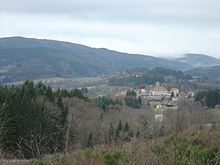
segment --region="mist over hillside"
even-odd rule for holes
[[[220,59],[215,58],[207,55],[201,54],[186,54],[182,57],[178,58],[176,58],[177,61],[186,63],[192,65],[194,67],[204,67],[219,66],[220,64]]]

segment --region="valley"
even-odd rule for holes
[[[198,164],[204,165],[219,164],[220,160],[219,154],[220,150],[219,134],[220,128],[220,106],[219,59],[199,54],[187,54],[180,58],[168,59],[150,56],[123,53],[105,49],[98,49],[76,44],[58,41],[44,40],[16,37],[0,39],[0,55],[1,59],[0,70],[0,150],[1,162],[6,162],[10,164],[47,165],[80,165],[122,165],[131,163],[135,165],[146,164],[187,164],[191,165]]]

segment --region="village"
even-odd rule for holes
[[[141,97],[147,104],[153,108],[158,110],[162,109],[171,108],[176,109],[178,106],[178,102],[181,98],[185,98],[190,99],[193,101],[195,95],[193,91],[190,91],[186,93],[180,91],[178,88],[174,88],[168,89],[163,86],[158,82],[153,86],[148,87],[150,88],[136,89],[132,90],[136,93],[136,97]],[[118,94],[115,96],[120,97],[125,97],[128,91],[129,90],[126,90],[122,91]]]

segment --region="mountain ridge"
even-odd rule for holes
[[[138,67],[163,67],[183,71],[192,69],[195,67],[190,64],[176,60],[171,60],[147,55],[137,54],[132,54],[120,52],[103,48],[93,48],[83,45],[69,42],[53,40],[20,37],[16,36],[17,37],[10,37],[0,38],[0,56],[1,60],[0,69],[0,83],[7,82],[19,81],[27,79],[35,79],[51,77],[85,77],[109,75],[114,73],[124,71],[127,69]]]
[[[193,66],[194,67],[209,67],[213,66],[220,65],[220,59],[218,59],[214,57],[209,56],[204,54],[199,54],[190,53],[183,55],[182,57],[176,58],[174,59],[177,61],[187,63]]]
[[[204,67],[196,68],[186,71],[185,73],[190,75],[193,76],[197,76],[205,78],[218,79],[220,78],[220,66],[213,66],[209,67]]]

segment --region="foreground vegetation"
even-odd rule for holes
[[[220,130],[214,130],[212,127],[211,129],[201,130],[187,130],[180,134],[167,136],[162,138],[150,139],[146,141],[139,141],[134,138],[132,142],[126,143],[121,143],[117,145],[109,146],[102,146],[94,148],[78,151],[71,154],[65,155],[60,154],[52,156],[46,156],[38,160],[34,160],[29,163],[31,165],[51,165],[49,164],[58,165],[122,165],[140,165],[149,164],[156,165],[160,164],[167,165],[212,165],[216,165],[220,164]]]
[[[46,86],[40,82],[35,84],[31,81],[27,81],[21,86],[8,88],[6,87],[0,87],[0,102],[1,100],[0,109],[0,145],[2,150],[2,154],[7,157],[31,158],[39,156],[46,153],[51,153],[58,152],[64,150],[65,143],[65,139],[64,132],[67,128],[68,116],[68,107],[64,103],[62,98],[66,97],[71,98],[75,97],[84,100],[88,99],[82,95],[80,91],[76,89],[71,91],[62,90],[58,90],[54,92],[51,88]]]
[[[0,87],[0,157],[6,159],[31,159],[27,163],[34,165],[70,165],[74,164],[79,165],[117,165],[168,164],[181,165],[185,164],[194,165],[218,165],[220,157],[220,126],[219,109],[207,109],[206,95],[202,95],[204,104],[187,99],[180,99],[177,109],[167,109],[161,112],[162,120],[155,119],[155,113],[151,107],[140,98],[137,98],[133,91],[129,90],[124,98],[118,97],[106,97],[88,98],[81,93],[88,93],[88,88],[67,90],[60,89],[54,90],[40,82],[35,84],[31,81],[27,81],[20,86],[4,87]]]
[[[67,153],[76,149],[81,149],[95,146],[99,144],[110,144],[122,141],[128,141],[141,131],[143,135],[145,134],[147,129],[144,128],[142,123],[149,123],[153,118],[153,113],[151,110],[144,106],[137,110],[123,104],[121,100],[111,98],[89,99],[82,94],[80,90],[76,89],[69,91],[61,89],[53,90],[48,86],[46,86],[40,82],[35,84],[31,81],[26,81],[23,85],[19,86],[5,87],[0,87],[0,156],[7,158],[37,158],[47,154],[53,154],[61,152]]]

